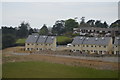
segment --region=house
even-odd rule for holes
[[[92,53],[103,54],[109,53],[110,55],[112,52],[112,37],[99,37],[101,38],[95,37],[75,37],[72,43],[73,46],[71,48],[72,51],[80,51],[88,53]]]
[[[25,50],[31,51],[36,49],[36,43],[39,37],[39,34],[35,33],[33,34],[28,36],[27,40],[26,38],[25,46]]]
[[[120,35],[120,32],[118,27],[112,28],[106,28],[92,27],[81,27],[79,28],[73,28],[74,33],[79,33],[81,35],[87,35],[88,34],[93,36],[97,36],[101,34],[101,35],[106,36],[111,36]]]
[[[83,42],[85,39],[85,37],[80,36],[82,37],[78,36],[74,38],[72,42],[71,50],[75,52],[76,51],[82,51],[83,49],[82,48]]]
[[[114,54],[120,54],[120,37],[115,37],[115,40],[113,46],[114,44]]]
[[[36,33],[31,34],[33,35],[29,35],[26,41],[25,45],[25,49],[30,51],[34,51],[47,50],[56,50],[56,37],[54,36],[43,36]]]

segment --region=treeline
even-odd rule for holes
[[[16,42],[16,40],[22,38],[26,38],[26,37],[34,32],[37,32],[37,29],[32,29],[29,24],[29,23],[22,22],[20,25],[20,26],[14,28],[11,26],[12,27],[2,26],[1,30],[2,28],[2,48],[7,48],[8,47],[17,45]]]
[[[27,36],[33,33],[38,33],[42,35],[53,35],[58,36],[62,35],[70,37],[76,36],[78,34],[73,34],[73,28],[86,27],[96,27],[107,28],[120,27],[120,20],[117,20],[109,25],[108,26],[107,22],[103,22],[103,23],[99,20],[89,20],[85,22],[85,18],[83,17],[82,16],[80,23],[75,20],[78,18],[73,19],[61,20],[57,20],[53,26],[51,27],[46,27],[48,26],[44,24],[41,29],[38,29],[30,27],[30,24],[25,22],[23,22],[17,27],[13,28],[12,26],[10,27],[6,26],[2,26],[2,48],[11,47],[9,46],[13,46],[17,45],[15,43],[17,39],[25,38],[29,37]]]
[[[80,24],[79,21],[78,23],[76,19],[61,20],[56,21],[52,28],[52,34],[55,35],[70,35],[70,36],[75,34],[71,34],[73,33],[73,28],[86,27],[94,27],[105,28],[109,28],[120,27],[120,20],[117,20],[109,25],[108,25],[106,21],[102,22],[99,20],[89,20],[85,22],[85,17],[82,17],[81,20]]]

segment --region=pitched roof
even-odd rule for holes
[[[37,43],[45,43],[45,42],[47,38],[47,36],[39,36],[38,41],[37,39]]]
[[[120,45],[120,37],[115,37],[114,45]]]
[[[55,36],[48,36],[46,42],[44,43],[53,43],[53,42],[55,38]]]
[[[77,37],[76,36],[72,42],[73,45],[80,44],[82,44],[85,38],[86,37],[78,36]]]
[[[26,43],[48,43],[46,44],[50,43],[54,43],[53,42],[55,38],[55,36],[47,36],[39,35],[38,33],[34,33],[34,34],[28,36],[27,41],[26,39]]]
[[[32,34],[31,36],[30,34],[26,40],[26,43],[36,43],[37,40],[39,36],[39,34]]]
[[[109,41],[110,41],[111,37],[99,37],[101,38],[93,37],[88,37],[90,38],[86,38],[83,43],[84,44],[90,44],[95,45],[93,44],[98,45],[108,45]]]
[[[77,44],[90,44],[95,45],[93,44],[98,45],[108,45],[109,41],[110,41],[111,37],[103,37],[99,38],[95,37],[81,37],[83,38],[79,37],[75,37],[72,43],[72,44],[76,45]]]

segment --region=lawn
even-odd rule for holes
[[[64,36],[57,36],[57,42],[62,42],[71,40],[71,38]]]
[[[18,39],[16,42],[16,43],[21,44],[25,43],[26,38],[25,40],[25,38],[21,39]]]
[[[116,78],[117,76],[117,71],[103,70],[97,70],[92,68],[80,67],[71,66],[60,64],[52,63],[44,62],[40,62],[36,61],[38,62],[28,61],[30,62],[15,62],[11,63],[13,62],[5,63],[3,65],[3,78]]]

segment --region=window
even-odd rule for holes
[[[116,51],[116,54],[120,54],[120,52],[118,51]]]
[[[85,52],[85,50],[81,50],[84,52]]]
[[[97,53],[97,50],[94,50],[95,53]]]
[[[96,48],[96,45],[95,46]]]
[[[90,46],[93,47],[93,45]]]
[[[36,50],[39,50],[39,48],[36,48]]]
[[[29,48],[26,49],[29,50]]]
[[[89,47],[87,44],[86,47]]]
[[[83,46],[84,48],[84,45]]]
[[[39,50],[42,50],[42,48],[39,48]]]
[[[38,44],[37,43],[37,45],[38,45]]]
[[[100,45],[99,47],[101,47]]]
[[[116,47],[117,47],[117,46],[116,45]]]
[[[30,43],[26,44],[29,45],[29,44]]]
[[[103,47],[106,48],[106,46]]]
[[[74,47],[76,46],[74,45],[73,45]]]

